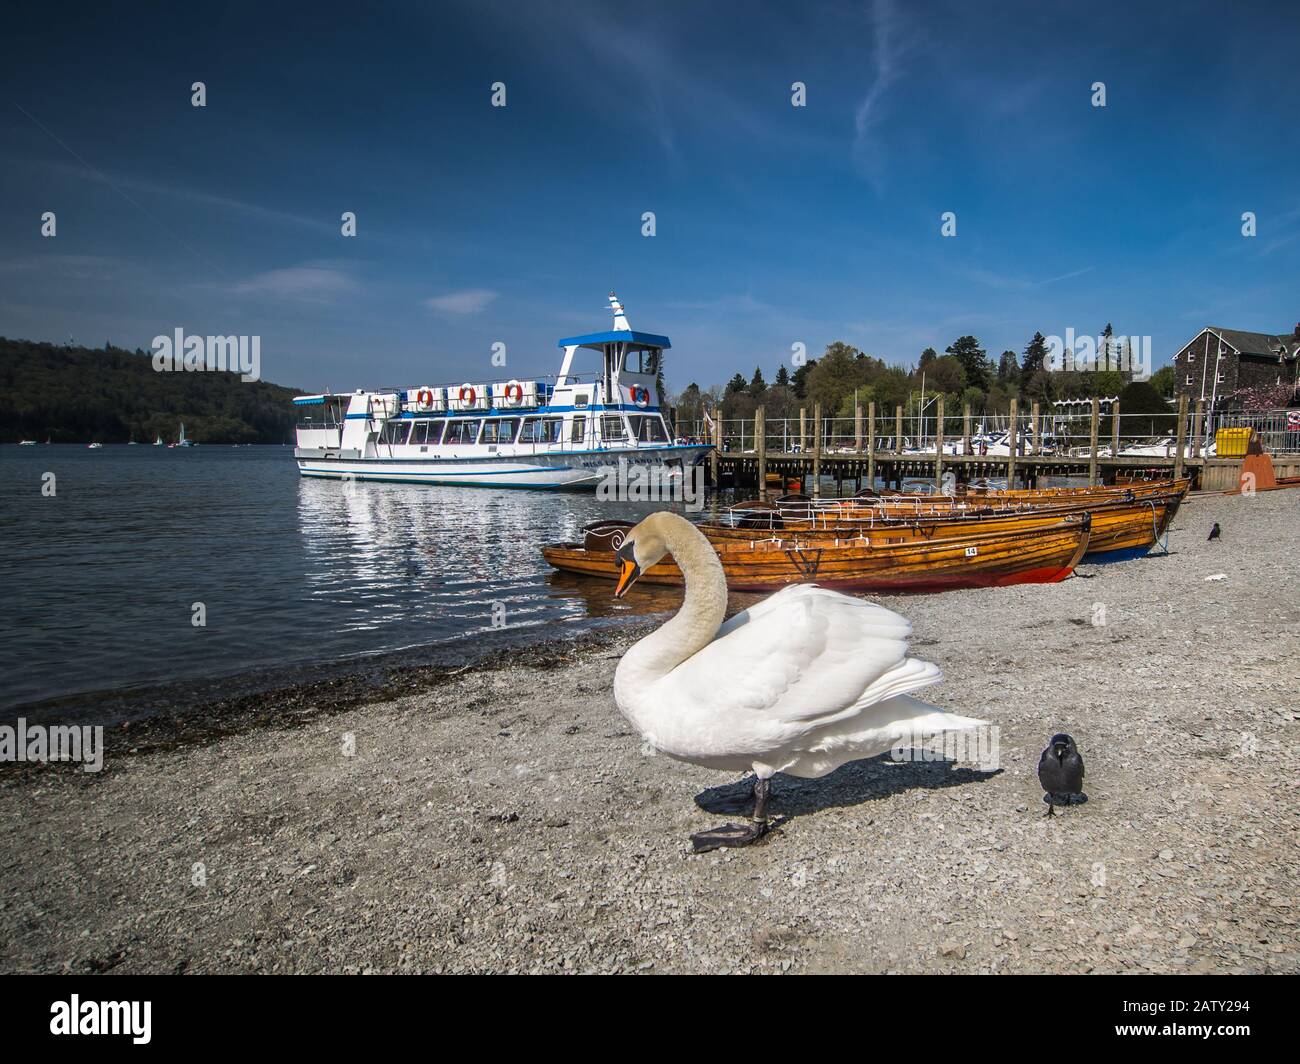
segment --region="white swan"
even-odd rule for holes
[[[688,521],[670,512],[657,512],[630,529],[618,550],[619,580],[615,593],[620,598],[644,571],[670,553],[685,577],[685,602],[676,615],[625,653],[615,672],[614,693],[619,709],[654,748],[682,761],[723,770],[756,773],[754,823],[749,826],[728,825],[692,836],[697,851],[753,842],[767,831],[766,809],[771,777],[778,771],[801,777],[820,777],[849,761],[882,753],[917,733],[976,728],[987,722],[951,714],[911,697],[908,693],[941,680],[939,667],[907,656],[911,626],[903,617],[878,605],[810,584],[787,587],[722,623],[728,598],[723,566],[705,536]]]

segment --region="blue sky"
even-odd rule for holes
[[[447,382],[491,376],[492,343],[507,343],[509,374],[554,372],[558,337],[607,327],[606,293],[617,288],[634,328],[671,335],[669,386],[718,383],[760,364],[769,378],[797,341],[812,355],[839,339],[896,364],[971,332],[993,353],[1023,348],[1033,331],[1151,335],[1158,365],[1205,324],[1281,333],[1300,320],[1300,10],[1294,4],[920,3],[474,3],[282,6],[270,4],[27,6],[9,17],[0,103],[0,335],[136,347],[170,331],[260,334],[263,378],[312,390]],[[358,237],[340,236],[341,212],[357,212]],[[44,210],[57,212],[58,236],[39,235]],[[208,107],[191,107],[192,82],[206,82]],[[791,107],[792,82],[807,84],[807,107]],[[957,236],[940,237],[942,212],[956,213]],[[1256,212],[1258,236],[1241,236],[1242,212]],[[505,82],[507,107],[490,106],[491,84]],[[657,236],[642,237],[642,212],[656,212]],[[1091,106],[1093,82],[1105,82],[1107,107]]]

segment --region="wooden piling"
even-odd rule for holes
[[[1099,419],[1099,401],[1098,397],[1093,397],[1091,403],[1090,431],[1089,466],[1089,486],[1096,486],[1098,482],[1098,457]]]
[[[876,405],[872,400],[868,405],[868,480],[867,487],[874,490],[875,484],[875,452],[876,448],[875,437]]]
[[[820,403],[815,403],[814,409],[813,473],[812,496],[816,498],[820,497],[820,485],[822,446],[822,409]]]
[[[896,408],[895,445],[893,449],[895,454],[901,455],[903,448],[902,440],[903,424],[903,407],[899,404]]]
[[[1112,432],[1111,455],[1112,459],[1119,457],[1120,447],[1120,403],[1117,398],[1112,404],[1111,408],[1112,426]]]
[[[766,476],[767,468],[765,428],[765,408],[762,404],[755,409],[755,450],[757,463],[758,493],[758,499],[767,499],[767,480]]]
[[[800,453],[806,453],[807,447],[806,408],[801,407],[799,417],[799,429]]]
[[[1200,456],[1200,451],[1203,427],[1204,402],[1198,398],[1195,408],[1191,446],[1191,455],[1194,459]]]
[[[965,455],[971,455],[973,451],[971,440],[972,413],[970,404],[968,402],[963,404],[963,440],[962,453]]]
[[[1036,455],[1042,455],[1042,450],[1040,416],[1040,407],[1038,401],[1034,401],[1031,405],[1031,414],[1030,431],[1033,442],[1033,453]]]
[[[944,396],[942,393],[937,397],[936,434],[935,483],[937,488],[941,485],[943,465],[944,419]]]
[[[855,438],[854,449],[855,453],[860,453],[862,449],[862,407],[855,404]]]
[[[1008,437],[1009,451],[1006,476],[1008,489],[1015,488],[1015,469],[1019,436],[1018,423],[1018,401],[1015,397],[1010,400],[1009,415],[1010,432]]]
[[[1188,402],[1188,396],[1184,393],[1179,396],[1176,432],[1176,446],[1173,476],[1175,480],[1181,478],[1183,474],[1185,454]]]

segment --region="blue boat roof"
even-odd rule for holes
[[[602,332],[567,338],[559,340],[557,346],[562,348],[571,346],[588,347],[598,347],[615,342],[627,342],[655,348],[670,348],[669,337],[659,335],[627,330],[611,330]]]

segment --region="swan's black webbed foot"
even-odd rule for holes
[[[754,803],[753,822],[748,825],[729,823],[690,836],[694,853],[704,853],[723,847],[737,847],[749,845],[766,835],[771,827],[765,814],[770,793],[770,780],[758,779],[754,786]]]
[[[747,825],[729,823],[694,834],[690,836],[693,846],[693,852],[698,853],[708,852],[718,848],[750,845],[768,833],[770,826],[764,819]]]

